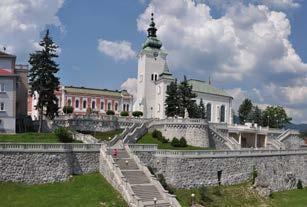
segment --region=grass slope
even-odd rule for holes
[[[198,147],[188,145],[187,147],[174,147],[169,143],[163,143],[156,139],[152,137],[152,133],[147,133],[140,139],[139,139],[137,143],[140,144],[156,144],[158,145],[158,149],[162,149],[177,150],[212,150],[212,148],[208,148]]]
[[[97,139],[104,141],[108,141],[110,136],[112,139],[114,136],[123,132],[123,129],[119,129],[115,130],[106,132],[90,132],[92,131],[84,132],[80,132],[86,134],[90,134],[96,138]]]
[[[249,183],[245,183],[241,184],[228,186],[220,186],[208,187],[207,194],[207,200],[203,205],[207,207],[307,207],[307,188],[300,190],[295,190],[279,192],[273,193],[272,198],[268,198],[268,199],[260,197],[254,190],[252,190]],[[191,194],[194,193],[196,203],[201,203],[200,198],[200,193],[199,189],[194,188],[188,190],[184,189],[180,189],[174,190],[178,200],[183,207],[189,207],[191,203]]]
[[[112,187],[99,173],[90,174],[91,175],[74,176],[70,181],[62,183],[35,185],[30,185],[11,183],[0,183],[0,206],[7,207],[83,207],[99,207],[103,206],[108,207],[126,207],[128,206],[119,194]]]
[[[59,141],[55,134],[51,133],[18,133],[16,134],[0,134],[0,142],[19,142],[36,143],[59,143]]]

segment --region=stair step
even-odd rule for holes
[[[137,165],[133,159],[118,159],[116,160],[115,161],[117,165],[118,165],[121,170],[137,170],[139,169]],[[128,161],[128,164],[125,162]]]
[[[134,184],[143,184],[150,183],[150,181],[146,176],[144,172],[139,170],[139,171],[132,170],[130,171],[122,171],[123,175],[127,178],[128,182],[133,185]]]
[[[121,149],[118,150],[118,155],[115,157],[113,154],[113,150],[115,149],[111,149],[109,153],[111,153],[113,158],[120,158],[118,159],[126,158],[130,158],[127,152],[125,151],[127,150]]]
[[[144,205],[144,207],[171,207],[170,203],[166,201],[162,200],[163,201],[158,200],[155,205],[153,201],[148,201],[143,203]]]
[[[133,192],[134,190],[135,195],[139,197],[142,201],[153,201],[154,197],[155,198],[158,200],[163,200],[163,198],[156,187],[153,185],[133,185],[132,187],[131,185]]]

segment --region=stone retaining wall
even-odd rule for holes
[[[198,187],[202,185],[218,185],[218,171],[221,171],[221,184],[227,185],[240,183],[248,180],[250,180],[254,165],[258,173],[257,181],[263,187],[263,182],[270,191],[277,191],[296,188],[297,180],[302,180],[304,185],[307,186],[307,153],[294,153],[286,154],[270,152],[261,154],[259,153],[253,155],[253,153],[245,152],[241,153],[241,155],[228,154],[223,152],[210,155],[210,151],[207,155],[194,155],[190,154],[184,155],[184,152],[180,155],[165,154],[152,151],[135,151],[136,155],[147,165],[152,167],[158,173],[162,173],[168,183],[178,188],[185,188]]]
[[[208,123],[203,121],[197,122],[192,122],[188,119],[184,120],[169,119],[165,119],[167,120],[155,121],[150,124],[150,129],[151,133],[154,129],[161,131],[163,136],[171,141],[174,137],[178,138],[179,139],[183,136],[186,140],[188,145],[203,147],[209,147],[210,145],[209,140],[208,127]]]
[[[23,182],[31,184],[44,183],[59,182],[67,180],[71,175],[78,174],[84,174],[98,171],[99,167],[99,151],[74,151],[70,150],[56,151],[47,151],[49,150],[41,151],[19,150],[13,150],[9,151],[0,151],[0,182]]]

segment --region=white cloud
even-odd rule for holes
[[[148,26],[151,12],[155,12],[155,21],[158,28],[157,34],[168,54],[170,71],[187,74],[189,76],[196,76],[201,79],[206,79],[211,74],[218,84],[230,89],[240,100],[244,97],[251,98],[255,103],[281,105],[294,110],[304,111],[302,100],[305,100],[307,66],[295,51],[290,41],[291,25],[286,13],[278,11],[287,8],[295,8],[299,6],[298,1],[290,0],[269,1],[263,0],[252,0],[247,4],[243,0],[231,1],[216,1],[208,0],[195,2],[187,0],[151,0],[150,4],[137,20],[138,30],[145,33]],[[214,4],[223,7],[222,15],[217,18],[212,17],[210,7]],[[297,95],[290,95],[292,90],[299,91]],[[298,116],[296,121],[303,120]],[[240,101],[235,100],[237,106]]]
[[[133,95],[135,101],[137,93],[137,79],[135,78],[128,78],[123,84],[122,82],[121,89],[127,90],[128,92],[129,93]]]
[[[28,58],[28,54],[34,50],[37,43],[40,39],[40,32],[44,30],[47,25],[53,25],[61,27],[62,25],[57,15],[58,10],[63,6],[64,0],[0,0],[0,44],[1,50],[4,45],[7,49],[7,52],[16,54],[19,60],[26,61]]]
[[[131,43],[127,41],[118,41],[116,42],[100,39],[98,41],[98,50],[102,53],[111,57],[116,60],[125,60],[132,59],[136,57],[136,53],[135,52],[131,47]]]

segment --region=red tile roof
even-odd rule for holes
[[[0,68],[0,75],[8,75],[13,74],[13,70],[8,69],[4,69]]]

